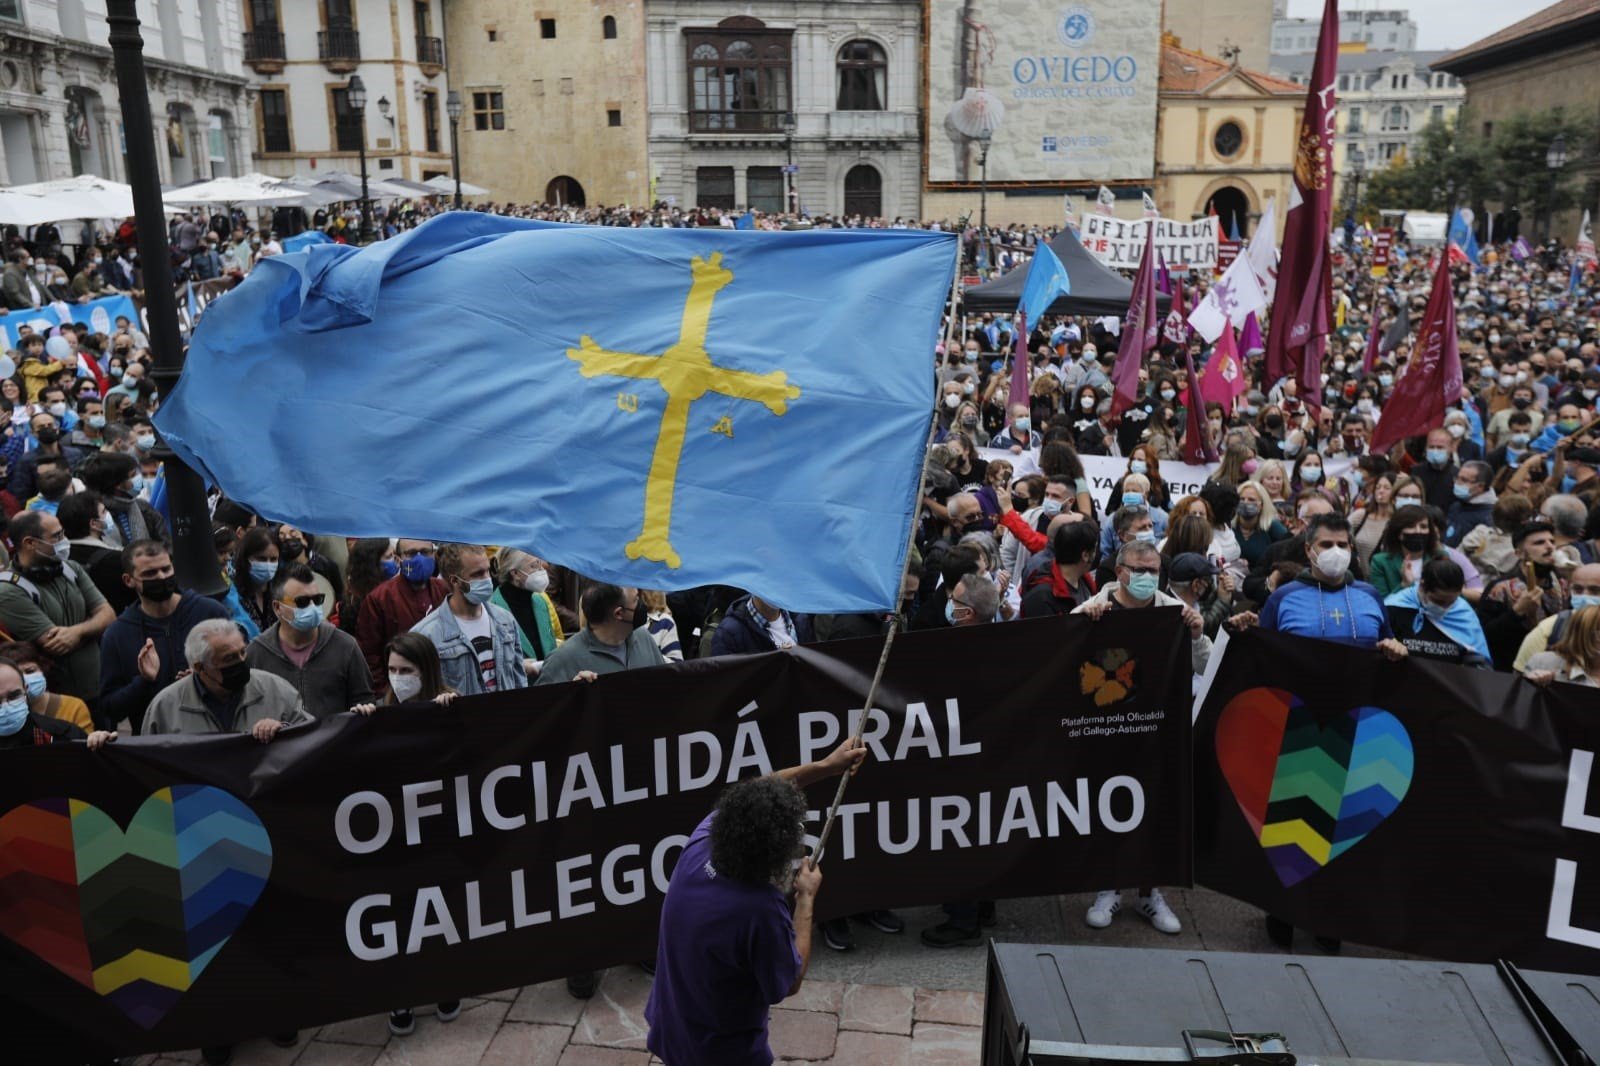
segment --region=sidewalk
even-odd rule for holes
[[[437,1023],[431,1007],[417,1010],[416,1031],[404,1039],[390,1036],[386,1014],[337,1023],[303,1035],[298,1046],[282,1050],[261,1039],[239,1045],[233,1061],[238,1066],[629,1066],[659,1062],[646,1052],[643,1012],[651,979],[635,966],[606,970],[596,995],[585,1003],[570,998],[563,979],[464,1001],[461,1016],[451,1024]],[[799,994],[772,1010],[771,1043],[780,1062],[857,1064],[869,1066],[954,1066],[978,1060],[983,996],[980,992],[931,990],[807,980]],[[198,1051],[139,1058],[140,1066],[199,1062]]]
[[[780,1063],[834,1063],[840,1066],[968,1066],[979,1059],[987,949],[969,946],[936,951],[920,946],[916,931],[943,919],[937,907],[899,910],[908,927],[903,935],[887,936],[857,924],[857,949],[841,955],[818,944],[802,991],[772,1012],[771,1041]],[[417,1009],[415,1033],[402,1039],[389,1035],[386,1014],[354,1019],[303,1032],[296,1048],[280,1049],[261,1039],[240,1044],[232,1061],[239,1066],[644,1066],[655,1061],[646,1051],[643,1013],[651,978],[629,964],[606,971],[595,997],[583,1003],[569,997],[563,979],[464,1001],[460,1018],[445,1026],[436,1021],[432,1005]],[[1183,933],[1168,937],[1126,911],[1108,930],[1089,930],[1081,919],[1093,893],[1000,901],[997,926],[984,932],[1000,942],[1073,943],[1199,951],[1273,951],[1254,908],[1203,889],[1169,889],[1166,896],[1183,923]],[[139,1066],[200,1062],[198,1051],[135,1059]],[[1397,957],[1392,953],[1347,944],[1345,954]],[[1312,950],[1303,937],[1299,949]]]

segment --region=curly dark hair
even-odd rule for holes
[[[765,886],[781,881],[790,863],[801,854],[806,808],[805,795],[790,782],[778,777],[763,777],[739,782],[725,791],[718,803],[711,831],[712,862],[719,875],[750,886]]]

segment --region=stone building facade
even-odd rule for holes
[[[921,3],[916,0],[810,0],[733,5],[695,0],[646,0],[649,154],[655,197],[684,205],[781,210],[787,202],[813,214],[917,217],[920,209],[921,166],[919,128]]]
[[[127,181],[118,90],[109,44],[104,0],[0,0],[0,184],[13,185],[90,174],[118,181]],[[162,182],[174,184],[247,172],[254,139],[251,98],[242,60],[241,11],[236,3],[179,4],[176,0],[154,0],[140,6],[150,100]]]

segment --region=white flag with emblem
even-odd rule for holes
[[[1113,215],[1116,199],[1111,190],[1103,185],[1098,190],[1096,205],[1096,211],[1103,215]]]
[[[1255,272],[1247,257],[1239,256],[1221,278],[1211,285],[1205,297],[1190,314],[1188,320],[1191,326],[1211,344],[1223,331],[1224,324],[1231,322],[1236,329],[1241,328],[1250,313],[1262,314],[1267,306],[1267,298],[1257,280]]]
[[[1575,249],[1578,260],[1596,261],[1596,246],[1592,230],[1590,212],[1586,209],[1581,220],[1580,231]]]
[[[1266,206],[1250,240],[1248,250],[1240,259],[1247,259],[1252,267],[1257,284],[1269,304],[1273,300],[1278,272],[1278,251],[1276,241],[1276,200],[1271,198]],[[1291,181],[1291,194],[1295,187]]]
[[[1159,217],[1159,208],[1148,192],[1142,194],[1144,217],[1151,218]]]

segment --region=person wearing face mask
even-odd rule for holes
[[[1062,374],[1063,393],[1081,397],[1081,390],[1091,389],[1101,396],[1110,389],[1110,381],[1098,360],[1098,350],[1095,344],[1086,343],[1072,365],[1064,368]],[[1080,408],[1070,412],[1076,417],[1082,412]]]
[[[46,675],[52,664],[31,641],[0,645],[0,662],[10,663],[21,672],[28,694],[29,710],[35,715],[67,721],[82,730],[85,735],[95,732],[96,727],[87,705],[80,699],[50,691]]]
[[[208,619],[193,626],[184,642],[184,657],[191,673],[162,689],[150,704],[145,721],[146,735],[186,735],[248,734],[262,744],[270,743],[283,728],[311,722],[292,686],[278,677],[249,667],[245,640],[236,625],[224,619]]]
[[[1153,544],[1134,540],[1123,544],[1115,558],[1115,581],[1107,584],[1093,597],[1072,611],[1098,621],[1109,611],[1158,607],[1179,607],[1191,638],[1191,666],[1196,675],[1204,674],[1211,651],[1211,642],[1204,632],[1204,622],[1199,612],[1177,597],[1160,591],[1162,559]],[[1134,909],[1161,932],[1172,936],[1182,931],[1181,924],[1158,887],[1140,887]],[[1107,928],[1121,909],[1122,889],[1100,891],[1086,913],[1084,922],[1092,928]]]
[[[1477,615],[1462,595],[1465,579],[1462,569],[1449,558],[1436,557],[1422,566],[1418,581],[1390,594],[1384,601],[1392,629],[1413,656],[1481,669],[1492,669],[1487,641]]]
[[[86,459],[86,453],[69,444],[63,443],[61,430],[55,418],[46,411],[41,410],[29,419],[29,429],[36,444],[12,464],[6,487],[17,500],[24,501],[31,499],[37,492],[37,482],[40,463],[49,460],[62,460],[68,469],[75,469]]]
[[[1350,571],[1352,555],[1350,527],[1346,517],[1329,510],[1311,514],[1299,539],[1303,545],[1305,568],[1296,579],[1275,589],[1258,613],[1244,612],[1229,620],[1234,627],[1258,625],[1265,629],[1379,650],[1391,661],[1405,658],[1407,649],[1395,640],[1380,597],[1372,585],[1355,578]]]
[[[990,447],[999,450],[1007,450],[1014,454],[1036,450],[1042,442],[1039,433],[1031,428],[1031,409],[1026,403],[1013,404],[1009,409],[1009,420],[1007,426],[991,438]]]
[[[1470,461],[1462,464],[1452,489],[1456,498],[1449,511],[1444,540],[1450,547],[1459,547],[1467,535],[1480,526],[1491,524],[1498,495],[1490,485],[1494,473],[1489,464],[1482,461]]]
[[[1442,427],[1430,431],[1426,436],[1422,462],[1412,467],[1410,474],[1422,487],[1425,502],[1446,511],[1455,500],[1454,487],[1459,470],[1454,453],[1454,438]]]
[[[273,596],[277,622],[250,642],[246,659],[252,669],[275,675],[293,685],[307,714],[318,719],[346,711],[351,706],[373,700],[371,677],[356,639],[326,621],[328,597],[304,562],[287,564],[277,576]]]
[[[383,650],[396,635],[408,631],[444,601],[449,592],[445,582],[436,575],[437,547],[430,541],[402,538],[396,543],[395,554],[398,572],[375,587],[363,598],[358,613],[355,636],[362,649],[377,692],[381,695],[386,683]]]
[[[57,518],[40,512],[22,511],[12,518],[7,531],[15,552],[11,568],[0,574],[0,624],[15,640],[35,641],[42,652],[55,660],[50,683],[56,691],[82,699],[95,711],[100,688],[100,636],[114,621],[114,613],[82,567],[69,559],[71,546]]]
[[[58,511],[59,505],[74,488],[74,479],[64,460],[58,457],[46,457],[39,462],[37,481],[38,494],[28,500],[25,505],[25,509],[55,515]]]
[[[1526,679],[1544,687],[1555,681],[1589,687],[1600,687],[1600,608],[1588,606],[1573,611],[1571,617],[1560,636],[1552,641],[1548,650],[1533,655],[1527,662],[1523,671]]]
[[[0,656],[0,750],[34,747],[87,739],[91,750],[98,750],[116,738],[115,732],[103,731],[86,732],[70,721],[36,713],[30,709],[29,689],[21,671],[15,664]]]
[[[76,404],[77,426],[70,433],[68,439],[70,444],[87,452],[93,452],[105,447],[106,442],[104,432],[107,422],[103,403],[98,395],[91,393],[79,399]]]
[[[1532,451],[1544,454],[1552,452],[1562,440],[1573,437],[1585,425],[1582,410],[1574,403],[1565,403],[1558,407],[1555,421],[1545,426],[1529,445]]]
[[[252,526],[244,531],[237,542],[233,559],[233,581],[241,605],[258,632],[264,631],[276,622],[276,614],[272,607],[270,592],[280,564],[280,553],[275,536],[268,526]]]
[[[375,537],[358,539],[348,546],[346,553],[346,577],[343,596],[340,600],[337,612],[339,627],[355,637],[362,600],[385,581],[399,574],[399,564],[395,554],[396,542],[389,538]]]
[[[1101,532],[1100,543],[1102,555],[1110,557],[1119,545],[1115,531],[1115,515],[1123,506],[1144,507],[1149,511],[1156,540],[1165,536],[1171,520],[1166,510],[1154,502],[1155,492],[1149,475],[1139,472],[1130,472],[1125,474],[1113,488],[1107,501],[1105,522]],[[1168,502],[1163,482],[1162,504]],[[1141,467],[1145,464],[1140,460],[1133,460]]]
[[[45,295],[37,281],[33,266],[33,255],[24,247],[18,247],[9,253],[7,263],[0,277],[0,297],[7,308],[14,310],[25,310],[38,309],[44,301]]]
[[[446,685],[465,696],[528,687],[528,662],[522,657],[517,624],[508,610],[490,603],[494,590],[487,551],[479,545],[447,544],[439,552],[439,569],[450,590],[446,600],[415,625],[411,631],[428,637],[438,650]]]
[[[79,475],[87,489],[99,494],[123,544],[149,539],[165,541],[169,539],[166,522],[156,508],[137,495],[143,484],[137,461],[128,454],[110,451],[99,451],[90,456],[79,469]]]
[[[498,552],[496,563],[501,579],[491,603],[508,610],[517,623],[523,657],[540,664],[566,639],[553,601],[547,591],[550,586],[550,571],[544,561],[518,549],[508,548]]]
[[[325,616],[331,616],[335,606],[342,599],[344,590],[344,578],[339,566],[332,560],[313,550],[314,537],[289,524],[285,523],[277,526],[276,532],[283,566],[304,561],[316,575],[318,588],[328,596]]]
[[[97,493],[86,490],[68,495],[57,509],[56,514],[72,546],[72,558],[81,565],[115,612],[119,613],[136,600],[136,595],[123,584],[121,559],[122,543],[112,531],[109,517]]]
[[[109,724],[127,720],[135,736],[141,733],[148,706],[155,696],[176,679],[186,665],[184,646],[189,633],[203,621],[230,618],[227,606],[192,591],[180,591],[167,547],[159,541],[140,540],[124,548],[120,555],[121,581],[136,600],[122,610],[100,640],[100,713]]]
[[[1387,526],[1382,541],[1382,549],[1372,556],[1370,576],[1373,586],[1383,598],[1416,582],[1424,565],[1430,560],[1444,555],[1426,510],[1419,506],[1409,506],[1397,509]]]
[[[1528,412],[1514,412],[1508,417],[1505,434],[1500,438],[1500,443],[1488,452],[1486,460],[1495,471],[1507,467],[1516,468],[1531,454],[1529,446],[1536,428],[1532,415]]]

